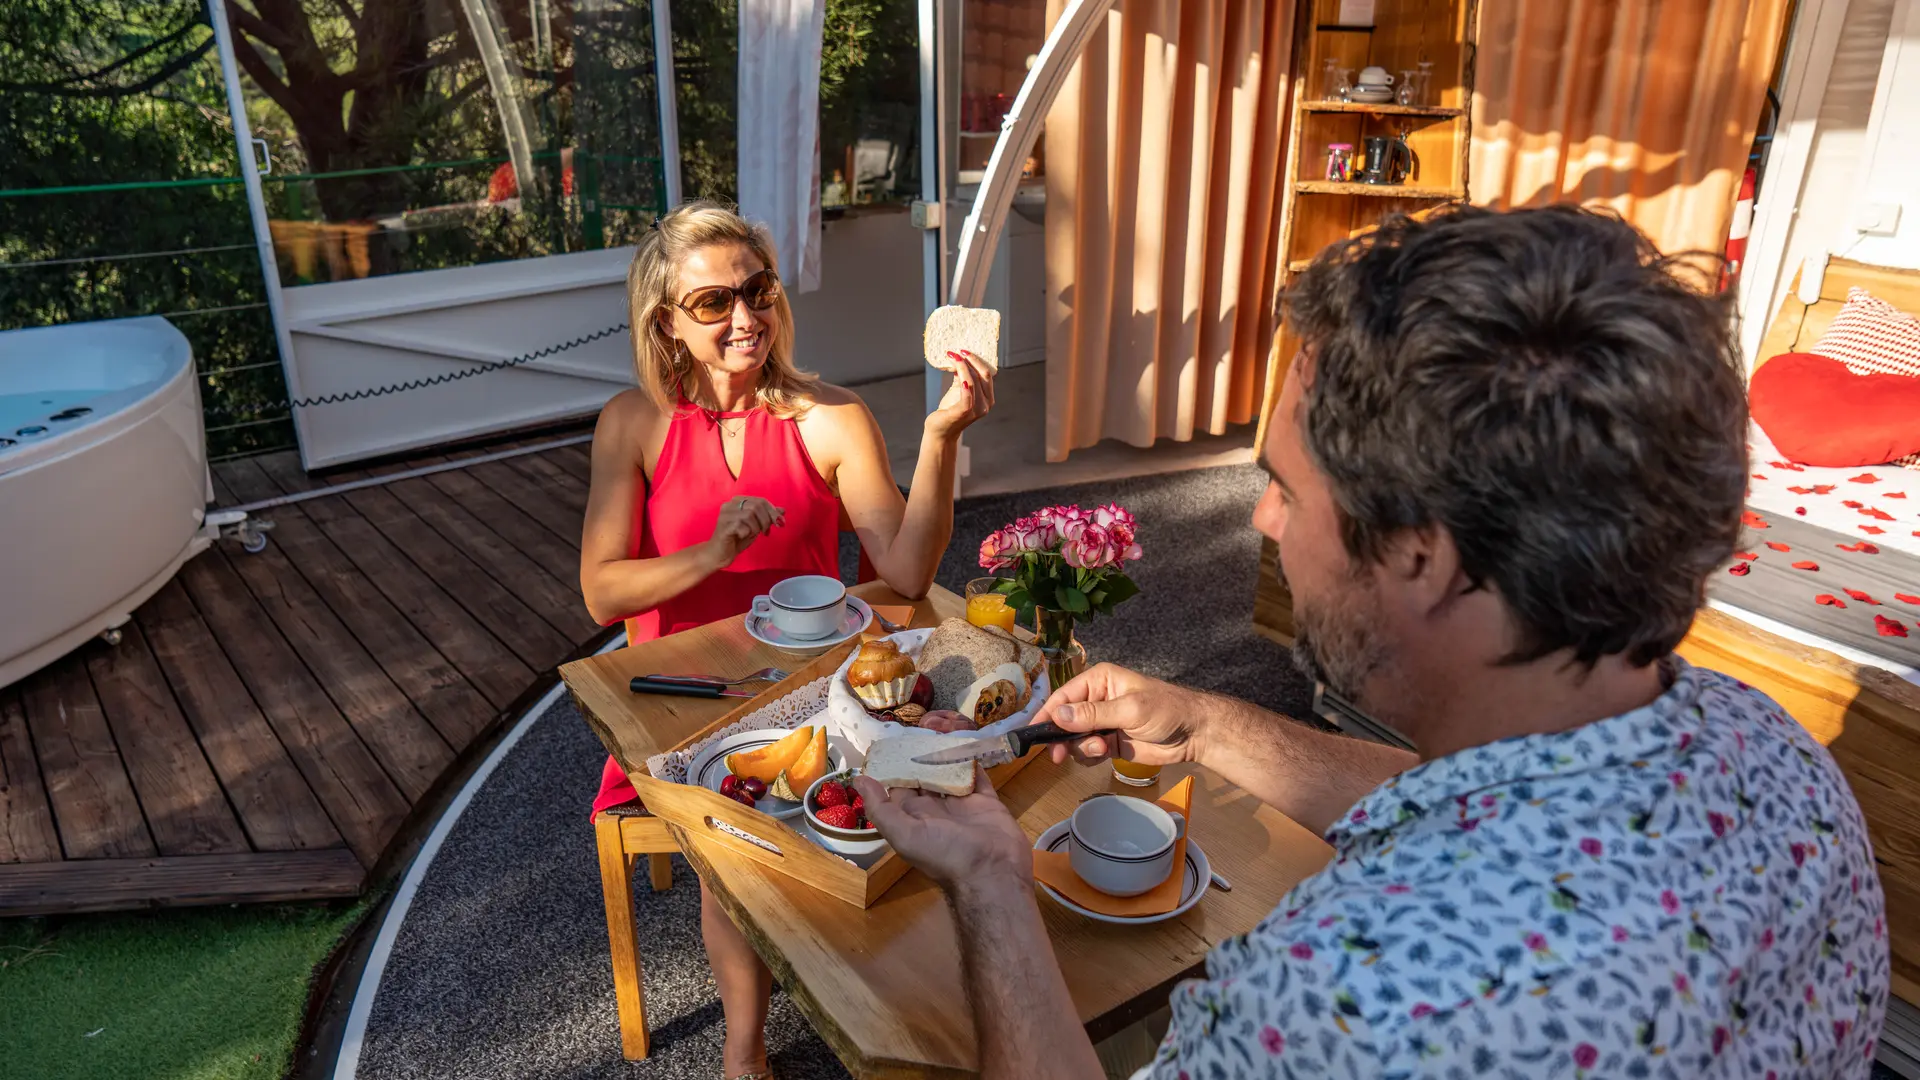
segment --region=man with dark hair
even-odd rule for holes
[[[1237,1077],[1866,1077],[1883,1018],[1890,974],[1882,896],[1861,814],[1831,756],[1764,694],[1672,655],[1737,540],[1746,475],[1744,386],[1727,303],[1616,217],[1566,207],[1500,214],[1460,208],[1418,222],[1402,217],[1323,253],[1289,293],[1289,319],[1302,340],[1261,455],[1272,480],[1252,519],[1280,548],[1306,670],[1420,747],[1417,755],[1312,729],[1251,706],[1102,664],[1057,690],[1039,716],[1089,735],[1072,749],[1079,758],[1201,763],[1327,838],[1335,856],[1254,930],[1215,949],[1205,978],[1178,986],[1167,1039],[1142,1075],[1161,1080]],[[898,850],[944,885],[955,913],[986,1077],[1099,1077],[1102,1071],[1077,1022],[1032,896],[1030,841],[990,791],[951,800],[863,785],[869,816]]]

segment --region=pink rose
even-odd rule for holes
[[[1015,550],[1013,538],[1008,530],[1002,529],[988,536],[981,544],[979,559],[979,563],[982,568],[992,572],[1013,566],[1016,561],[1013,555]]]
[[[1041,541],[1041,527],[1034,517],[1022,517],[1007,528],[1014,549],[1023,552],[1031,552],[1043,550],[1046,545]]]
[[[1584,1070],[1592,1068],[1597,1062],[1598,1054],[1597,1048],[1588,1043],[1581,1043],[1572,1050],[1572,1056],[1577,1068]]]
[[[1110,531],[1103,526],[1093,523],[1085,523],[1063,548],[1063,555],[1068,564],[1077,568],[1098,569],[1117,564],[1122,551],[1116,550]]]

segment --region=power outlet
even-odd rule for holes
[[[1863,204],[1856,213],[1855,222],[1855,230],[1861,234],[1873,236],[1892,236],[1897,232],[1901,211],[1901,203],[1878,202]]]

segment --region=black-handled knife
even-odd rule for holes
[[[1083,737],[1085,733],[1067,731],[1049,722],[1014,729],[1004,735],[968,739],[968,745],[955,746],[912,758],[916,763],[927,765],[953,764],[976,761],[987,769],[1020,758],[1037,745],[1067,742]]]
[[[749,698],[755,696],[753,691],[723,687],[718,684],[653,680],[645,677],[633,677],[630,682],[630,691],[640,693],[713,699],[725,697],[736,697]]]

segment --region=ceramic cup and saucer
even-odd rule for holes
[[[783,580],[755,599],[745,618],[746,631],[757,641],[785,651],[813,653],[823,651],[848,640],[862,632],[871,623],[873,612],[863,600],[848,595],[840,580],[822,575],[804,575]]]
[[[1368,66],[1361,71],[1355,84],[1349,92],[1349,100],[1364,103],[1391,103],[1394,99],[1394,78],[1385,68],[1378,66]]]
[[[1178,903],[1168,912],[1144,916],[1115,916],[1088,909],[1041,882],[1041,888],[1063,906],[1098,921],[1123,925],[1148,924],[1179,917],[1199,902],[1211,883],[1211,867],[1204,853],[1190,837],[1185,844],[1184,865],[1175,867],[1174,860],[1178,840],[1185,835],[1186,819],[1149,801],[1128,797],[1104,797],[1084,801],[1071,817],[1044,831],[1036,841],[1035,849],[1067,853],[1074,873],[1091,888],[1114,896],[1129,897],[1149,892],[1174,874],[1180,875],[1181,887]]]

